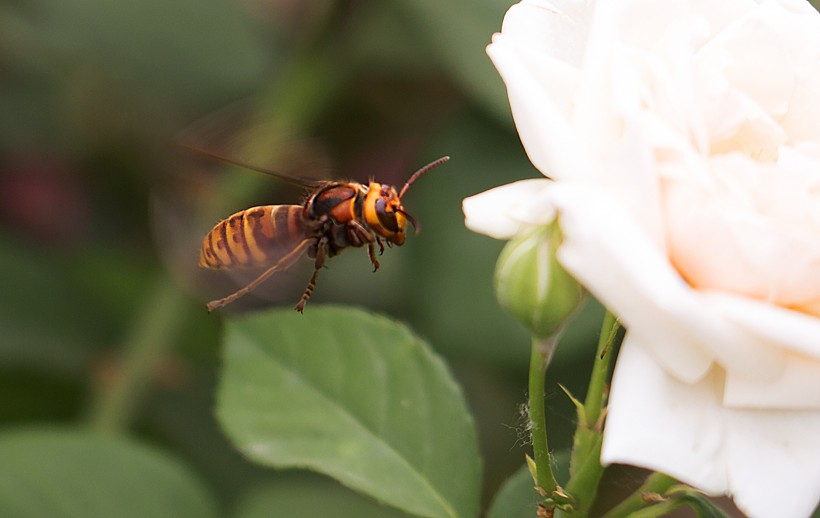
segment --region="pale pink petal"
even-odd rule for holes
[[[654,359],[671,373],[683,381],[694,382],[704,375],[714,360],[740,377],[772,380],[777,378],[783,365],[783,352],[778,348],[770,346],[768,341],[734,325],[707,304],[700,293],[693,290],[672,267],[662,246],[651,241],[630,212],[611,198],[612,192],[589,185],[559,183],[550,192],[558,212],[564,240],[558,251],[558,258],[566,269],[622,320],[630,331],[648,348]]]
[[[511,239],[523,229],[532,226],[549,223],[554,217],[554,210],[549,202],[548,191],[552,182],[541,178],[524,180],[492,189],[465,199],[462,204],[465,217],[465,224],[470,230],[498,239]]]
[[[820,89],[820,67],[815,66],[804,69],[796,80],[794,89],[791,95],[790,108],[780,121],[781,126],[787,131],[789,139],[788,143],[795,146],[802,142],[809,141],[820,144],[820,103],[814,102]]]
[[[704,376],[711,364],[713,356],[701,346],[696,331],[698,326],[714,325],[708,317],[705,324],[689,287],[672,268],[658,245],[650,242],[629,213],[593,187],[557,184],[553,192],[564,240],[558,251],[558,257],[564,267],[619,317],[626,326],[647,345],[656,361],[683,380],[693,382]]]
[[[637,342],[629,330],[619,352],[612,383],[601,458],[603,463],[622,463],[636,465],[663,472],[713,494],[719,494],[728,490],[725,450],[725,433],[719,398],[722,380],[714,369],[697,384],[684,383],[672,377],[647,354],[647,344]]]
[[[705,299],[714,312],[719,314],[741,328],[780,348],[820,360],[820,318],[762,301],[728,294],[712,292],[704,295]]]
[[[747,13],[757,8],[758,4],[755,0],[690,0],[690,4],[692,20],[692,32],[694,48],[698,49],[718,34],[726,27]]]
[[[810,517],[820,498],[820,411],[794,411],[726,410],[726,421],[727,431],[725,449],[728,468],[729,491],[738,507],[751,518],[794,517]]]
[[[778,5],[787,10],[793,13],[802,15],[816,19],[818,15],[817,9],[810,3],[806,0],[769,0],[765,3],[770,3]]]
[[[592,10],[596,2],[589,0],[525,0],[512,6],[505,15],[502,27],[502,33],[513,38],[516,45],[530,49],[564,62],[571,67],[580,68],[586,48],[586,42]]]
[[[602,462],[632,464],[663,472],[711,494],[729,493],[750,518],[809,516],[820,498],[820,411],[772,411],[727,409],[722,405],[723,380],[719,369],[714,369],[696,385],[683,383],[668,375],[646,352],[645,344],[639,343],[628,333],[618,357],[612,386],[602,454]]]
[[[683,3],[679,0],[668,0],[662,3],[651,0],[622,0],[618,2],[601,2],[596,4],[583,71],[575,104],[573,123],[579,133],[600,153],[606,153],[609,142],[617,140],[625,124],[624,117],[628,117],[644,104],[652,101],[653,89],[646,78],[651,75],[651,56],[646,51],[647,47],[656,46],[668,31]],[[653,23],[645,23],[650,18]]]
[[[779,375],[774,380],[745,378],[727,371],[724,404],[730,408],[748,408],[790,410],[820,410],[820,360],[796,354],[784,354],[782,365],[777,371]]]
[[[544,94],[544,87],[566,91],[571,84],[559,70],[560,64],[554,60],[555,73],[551,74],[549,70],[534,72],[529,65],[527,53],[523,53],[502,34],[496,34],[491,45],[487,47],[487,52],[506,84],[513,117],[522,143],[532,163],[546,176],[557,179],[569,175],[581,177],[597,174],[599,169],[591,158],[591,152],[581,144],[567,118],[567,96],[550,96]],[[555,85],[550,86],[549,81],[554,81]]]
[[[705,99],[704,110],[712,130],[714,150],[718,152],[740,148],[754,156],[775,157],[778,143],[796,144],[807,138],[816,140],[820,129],[820,108],[816,100],[820,78],[816,64],[820,56],[820,15],[806,2],[776,2],[768,1],[739,17],[705,45],[696,56],[701,88]]]
[[[820,162],[800,153],[783,149],[777,163],[762,164],[745,155],[737,154],[711,158],[710,162],[712,177],[705,181],[703,175],[689,177],[683,176],[664,182],[664,217],[670,258],[682,275],[697,289],[730,292],[769,301],[785,307],[800,307],[820,298]]]
[[[766,3],[735,22],[725,29],[698,53],[698,61],[720,61],[722,75],[732,85],[742,91],[755,102],[771,117],[780,117],[786,112],[790,93],[794,87],[795,71],[793,64],[783,58],[789,55],[788,43],[790,39],[784,39],[780,33],[790,20],[783,20],[785,14],[783,10],[771,3]]]

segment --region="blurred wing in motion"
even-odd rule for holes
[[[230,106],[201,120],[179,135],[170,151],[168,173],[160,179],[152,196],[152,224],[154,236],[164,262],[176,281],[202,301],[207,301],[249,284],[264,271],[298,246],[303,236],[266,242],[249,251],[251,255],[264,251],[264,260],[237,263],[235,268],[224,268],[214,271],[198,267],[203,251],[203,239],[220,229],[222,222],[232,221],[236,226],[239,214],[249,215],[251,205],[263,209],[277,206],[270,203],[299,203],[306,190],[325,183],[324,177],[329,169],[327,156],[316,143],[290,138],[275,121],[250,121],[237,106]],[[299,260],[285,271],[278,272],[243,301],[236,304],[236,309],[258,303],[259,299],[278,302],[289,302],[297,298],[310,274],[310,260]],[[298,188],[249,171],[240,171],[236,168],[248,169],[277,177]],[[260,233],[257,242],[251,234],[245,244],[261,243],[266,235]],[[242,258],[243,248],[231,251]],[[247,222],[242,229],[251,228]],[[240,234],[231,234],[232,239]]]
[[[193,123],[174,139],[175,155],[185,155],[184,150],[213,162],[219,162],[278,177],[283,180],[309,186],[328,178],[332,170],[332,163],[320,142],[297,135],[274,117],[261,117],[255,114],[258,110],[249,102],[238,101],[208,115]]]
[[[176,144],[180,149],[189,153],[219,162],[248,170],[266,174],[288,183],[309,189],[313,189],[325,185],[329,181],[284,174],[277,171],[250,164],[236,159],[218,155],[209,151],[193,147],[183,143]]]

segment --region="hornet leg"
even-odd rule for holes
[[[375,247],[372,242],[368,244],[368,252],[370,260],[374,268],[374,272],[378,270],[380,266],[378,259],[376,258]]]
[[[316,286],[316,283],[319,270],[323,267],[327,249],[327,237],[321,237],[317,245],[317,249],[316,253],[314,271],[308,284],[301,298],[295,306],[295,310],[302,313],[306,304],[310,298]]]
[[[209,312],[226,305],[236,300],[250,292],[256,288],[275,272],[285,270],[294,264],[309,246],[314,238],[304,240],[292,251],[283,257],[275,264],[256,278],[249,284],[224,298],[211,301],[205,306]]]
[[[378,270],[380,264],[376,257],[374,243],[378,243],[380,250],[380,255],[383,254],[384,246],[380,239],[374,235],[371,231],[368,231],[359,221],[353,220],[347,224],[355,230],[354,235],[358,241],[358,243],[352,246],[361,246],[366,242],[368,246],[368,252],[370,260],[374,268],[374,272]]]

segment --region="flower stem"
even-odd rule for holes
[[[553,494],[557,488],[557,483],[552,469],[547,437],[545,407],[544,403],[546,370],[558,339],[557,335],[544,340],[533,337],[530,362],[528,399],[530,427],[535,465],[536,469],[535,478],[537,486],[548,496]]]
[[[605,405],[605,397],[610,373],[612,349],[620,327],[620,323],[612,313],[607,311],[603,320],[594,364],[584,405],[586,419],[589,426],[596,426],[603,413]]]
[[[663,495],[672,487],[677,483],[673,478],[661,473],[651,473],[642,486],[626,499],[606,513],[602,518],[625,518],[640,510],[652,505],[647,496],[652,495]]]
[[[572,497],[574,503],[572,516],[587,516],[596,497],[599,483],[604,470],[600,460],[600,455],[603,439],[602,423],[605,412],[606,399],[605,395],[609,379],[612,349],[620,325],[613,313],[607,312],[603,320],[596,355],[585,401],[582,406],[578,401],[578,424],[574,438],[570,469],[571,476],[566,488],[567,493]],[[557,512],[556,516],[565,515]]]

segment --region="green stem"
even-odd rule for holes
[[[574,439],[570,468],[571,476],[566,488],[567,493],[572,497],[574,504],[571,513],[556,513],[556,516],[568,516],[583,517],[587,516],[596,497],[599,483],[604,470],[600,460],[600,455],[603,438],[602,419],[605,411],[606,399],[605,395],[609,381],[612,350],[619,326],[617,319],[612,313],[607,312],[603,320],[593,368],[584,404],[578,410],[578,424]]]
[[[166,279],[161,279],[149,297],[140,315],[135,321],[123,345],[124,352],[120,368],[111,385],[104,387],[92,405],[90,417],[91,426],[101,432],[120,433],[128,427],[142,396],[148,387],[160,361],[173,342],[172,338],[180,324],[181,314],[187,303],[186,297]]]
[[[663,495],[672,487],[677,483],[673,478],[661,473],[651,473],[642,486],[626,499],[606,513],[602,518],[625,518],[635,512],[654,504],[647,500],[647,495]]]
[[[614,343],[620,324],[617,319],[611,312],[607,311],[603,320],[594,364],[584,405],[586,419],[589,426],[596,426],[602,415],[605,405],[605,395],[609,378],[611,363],[611,357]]]
[[[530,424],[534,459],[536,468],[536,483],[548,496],[553,494],[557,488],[557,483],[552,468],[547,436],[545,407],[544,403],[546,370],[558,339],[558,335],[544,340],[533,337],[530,362],[528,399]]]

